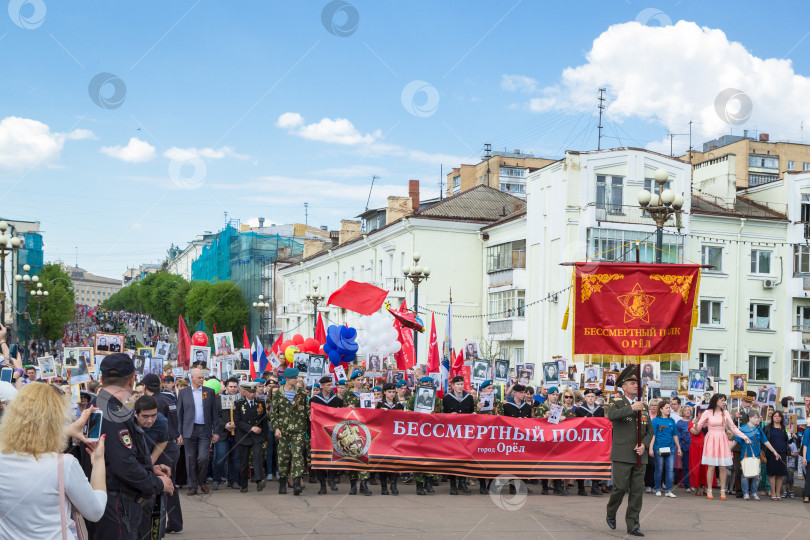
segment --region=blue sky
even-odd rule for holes
[[[628,145],[669,152],[668,131],[685,134],[692,119],[695,144],[722,133],[751,129],[770,132],[772,139],[802,140],[802,119],[810,125],[810,40],[801,1],[756,6],[727,2],[542,2],[538,1],[400,2],[149,1],[82,4],[44,0],[11,0],[7,15],[0,10],[0,68],[3,74],[0,107],[0,190],[5,218],[42,221],[47,259],[75,262],[92,272],[117,278],[128,266],[160,261],[172,242],[182,247],[198,233],[223,227],[225,216],[253,222],[260,216],[277,223],[303,222],[303,202],[309,202],[309,224],[334,226],[364,210],[371,174],[378,174],[371,205],[382,205],[387,195],[406,193],[408,178],[421,179],[424,197],[437,194],[440,169],[478,161],[486,141],[496,150],[517,148],[546,157],[558,157],[565,151],[596,148],[596,89],[608,87],[604,147]],[[739,89],[752,105],[733,103],[728,117],[717,112],[716,97],[725,88]],[[688,139],[677,135],[675,152],[685,151]]]

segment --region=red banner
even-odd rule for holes
[[[689,353],[693,311],[695,307],[701,269],[696,265],[612,263],[577,263],[575,268],[574,315],[574,354],[652,355],[656,354]]]
[[[428,414],[406,411],[367,409],[333,408],[312,404],[312,466],[320,469],[401,472],[422,472],[492,478],[502,475],[512,475],[519,478],[586,479],[610,479],[611,423],[605,418],[573,418],[551,425],[544,419],[523,419],[488,415]]]

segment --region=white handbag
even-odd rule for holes
[[[747,478],[753,478],[759,476],[761,468],[761,462],[758,456],[757,457],[751,456],[745,456],[741,461],[742,475]],[[750,444],[747,448],[751,448],[753,454],[753,448]]]

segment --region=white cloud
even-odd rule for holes
[[[130,163],[138,163],[150,161],[156,156],[155,147],[150,144],[135,137],[132,137],[126,146],[119,146],[102,147],[101,152],[111,157]]]
[[[632,22],[612,26],[597,38],[583,65],[564,69],[559,84],[542,89],[539,96],[529,101],[529,109],[539,112],[552,111],[585,112],[594,110],[594,99],[600,87],[608,87],[608,110],[614,119],[636,118],[656,123],[676,132],[683,132],[690,120],[696,121],[693,128],[697,141],[729,132],[732,126],[736,134],[748,125],[771,131],[772,138],[779,138],[775,131],[782,128],[781,138],[798,137],[800,121],[810,121],[810,78],[795,73],[791,60],[784,59],[765,59],[754,56],[739,42],[730,41],[723,31],[699,26],[692,22],[681,21],[671,27],[648,26]],[[720,93],[729,88],[738,89],[750,98],[753,107],[748,121],[729,123],[720,116],[740,113],[741,102],[737,98],[728,101],[718,114],[714,103]],[[657,141],[649,146],[662,151],[663,143]]]
[[[228,157],[239,159],[247,159],[250,157],[236,153],[232,147],[225,146],[219,149],[207,148],[193,148],[195,147],[184,148],[172,147],[165,151],[163,155],[168,158],[173,160],[186,161],[196,158],[222,159]]]
[[[79,129],[66,133],[51,132],[49,126],[39,121],[20,117],[9,116],[0,121],[0,168],[11,169],[18,169],[48,165],[57,161],[64,146],[65,141],[87,139],[96,137],[90,130]]]
[[[501,80],[501,87],[508,91],[534,92],[538,86],[538,82],[534,79],[528,76],[503,74]]]
[[[323,118],[318,122],[306,125],[303,118],[299,113],[288,112],[281,115],[275,124],[281,128],[286,129],[291,133],[303,138],[310,140],[347,145],[355,145],[370,144],[381,138],[381,131],[378,130],[372,133],[362,134],[348,119],[342,118],[331,119]]]
[[[365,165],[354,165],[347,167],[339,167],[313,171],[312,174],[317,176],[346,177],[358,177],[369,178],[373,175],[382,176],[386,176],[390,174],[388,170],[382,167],[369,166]]]

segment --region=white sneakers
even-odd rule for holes
[[[668,492],[664,495],[667,497],[672,498],[677,498],[677,497],[674,493],[670,492]]]
[[[655,494],[655,496],[660,497],[662,495],[661,491],[656,491]]]

